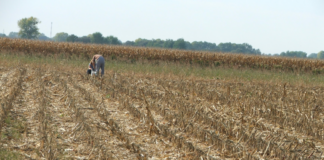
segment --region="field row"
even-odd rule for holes
[[[190,133],[187,137],[194,135],[202,142],[220,147],[223,152],[220,156],[239,157],[251,154],[256,157],[286,158],[284,157],[295,158],[305,156],[321,156],[323,144],[323,116],[321,107],[322,101],[319,97],[322,97],[322,88],[307,88],[300,86],[289,86],[285,84],[279,85],[237,83],[178,79],[162,77],[139,76],[133,75],[114,75],[113,77],[120,77],[115,80],[107,80],[105,84],[109,84],[105,91],[113,90],[112,95],[121,95],[122,92],[129,96],[121,101],[128,102],[131,97],[131,105],[145,115],[145,109],[154,110],[157,122],[160,118],[162,124],[166,123],[172,126],[177,125],[180,133],[186,132]],[[104,82],[97,83],[97,87],[103,87]],[[138,103],[147,107],[138,107],[134,101]],[[245,146],[241,146],[241,141],[245,142]],[[228,146],[228,150],[225,149],[220,146]],[[164,128],[162,125],[156,128]],[[309,147],[313,149],[304,149]],[[289,148],[294,145],[293,149]],[[218,137],[220,141],[216,141]]]
[[[322,104],[323,88],[300,86],[294,86],[287,84],[240,83],[218,80],[205,80],[166,76],[156,76],[136,74],[110,72],[102,79],[85,75],[82,70],[68,70],[64,68],[36,67],[25,67],[23,68],[4,68],[0,69],[0,95],[2,107],[0,113],[1,149],[9,150],[26,158],[33,159],[45,158],[50,159],[64,158],[83,159],[100,159],[108,157],[112,159],[212,159],[234,158],[255,159],[321,159],[324,145]]]

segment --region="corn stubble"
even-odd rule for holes
[[[84,70],[72,70],[64,66],[54,67],[43,65],[30,64],[25,66],[21,65],[0,68],[0,136],[0,149],[18,153],[24,159],[209,159],[222,159],[226,158],[245,159],[323,159],[324,143],[323,87],[296,85],[286,83],[250,82],[243,82],[219,80],[211,80],[165,75],[159,75],[107,72],[104,78],[90,77],[84,74]],[[279,64],[285,69],[293,68],[294,71],[310,71],[322,67],[323,62],[298,59],[271,58],[183,51],[124,47],[45,42],[11,39],[0,39],[1,51],[9,51],[25,54],[49,54],[64,53],[68,56],[83,53],[79,56],[90,56],[95,53],[134,59],[146,58],[152,60],[179,61],[219,61],[225,63],[252,67],[257,64],[266,64],[273,67]],[[15,119],[16,123],[12,124],[8,119]],[[23,124],[19,126],[14,124]]]
[[[109,57],[115,59],[130,60],[130,62],[143,61],[158,61],[175,62],[191,64],[195,64],[203,66],[209,66],[216,67],[220,65],[224,66],[242,68],[249,68],[271,70],[276,70],[298,72],[311,72],[315,74],[319,74],[323,72],[324,62],[319,60],[300,59],[292,58],[269,57],[261,56],[253,56],[236,54],[193,51],[162,49],[152,48],[132,47],[118,46],[100,45],[76,43],[61,43],[45,41],[38,41],[19,39],[0,38],[0,52],[8,52],[31,55],[38,55],[55,57],[60,56],[67,58],[73,58],[77,57],[82,58],[90,58],[95,54],[101,54],[105,57]]]
[[[197,79],[173,76],[108,72],[103,79],[99,79],[85,75],[83,70],[70,70],[63,66],[54,68],[47,66],[28,65],[1,69],[0,88],[1,103],[0,122],[1,140],[0,149],[18,153],[24,159],[177,159],[217,159],[232,158],[255,159],[322,159],[324,147],[323,118],[323,88],[319,87],[285,84],[246,82],[242,83],[234,81]],[[20,134],[20,136],[14,136],[12,131],[18,127],[7,122],[8,116],[23,124],[15,135]]]

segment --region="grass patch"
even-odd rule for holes
[[[138,73],[161,74],[170,74],[178,76],[193,77],[205,78],[210,79],[219,79],[243,81],[266,81],[278,83],[304,84],[305,85],[318,85],[323,86],[324,76],[319,75],[310,73],[302,73],[284,72],[267,70],[249,69],[238,69],[218,66],[214,67],[202,67],[198,65],[193,65],[176,63],[168,62],[155,62],[150,63],[150,61],[144,62],[138,62],[134,63],[126,61],[112,59],[113,58],[106,58],[105,67],[105,71],[130,72]],[[17,56],[12,54],[0,54],[0,61],[2,65],[6,65],[11,66],[14,64],[23,64],[46,65],[51,65],[54,67],[68,67],[71,69],[77,69],[79,70],[83,68],[85,73],[87,69],[90,59],[79,58],[67,59],[59,56],[53,57],[48,57],[21,55]]]
[[[0,148],[0,160],[19,160],[23,158],[19,153],[13,152],[6,149]]]
[[[4,132],[2,132],[1,137],[1,139],[9,139],[7,140],[16,139],[20,139],[22,136],[22,134],[25,130],[25,126],[22,121],[17,120],[17,119],[10,116],[12,114],[10,114],[6,117],[5,122],[6,126]]]

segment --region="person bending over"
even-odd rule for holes
[[[100,74],[99,73],[100,68],[101,70],[101,78],[104,74],[104,71],[105,61],[102,55],[97,54],[95,55],[94,55],[89,64],[88,74],[90,74],[92,73],[89,73],[89,69],[92,69],[90,70],[95,71],[96,75]]]

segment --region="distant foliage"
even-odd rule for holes
[[[77,42],[78,41],[78,37],[76,35],[72,34],[73,35],[69,35],[67,38],[67,42]]]
[[[54,41],[59,42],[66,42],[67,41],[68,33],[62,32],[60,32],[56,34],[53,38]]]
[[[152,47],[160,48],[179,49],[207,51],[220,52],[237,53],[250,54],[261,55],[261,51],[259,49],[255,49],[250,45],[246,43],[241,44],[229,43],[221,43],[217,45],[214,43],[195,41],[191,43],[181,38],[175,41],[174,41],[170,39],[165,40],[157,39],[150,40],[139,38],[134,41],[135,42],[129,41],[125,42],[124,45],[131,46]]]
[[[146,46],[150,47],[154,47],[163,48],[164,42],[163,40],[159,39],[152,39],[154,40],[149,40]]]
[[[163,48],[169,48],[169,49],[173,48],[174,42],[172,39],[168,39],[166,40],[165,40],[163,44]]]
[[[87,36],[79,37],[73,34],[69,35],[66,40],[68,42],[77,42],[86,43],[103,44],[120,45],[122,45],[122,43],[117,37],[111,36],[103,37],[103,36],[100,32],[96,32]],[[132,43],[131,45],[133,45]]]
[[[147,47],[151,47],[152,46],[148,46],[149,40],[145,39],[143,39],[139,38],[135,40],[134,43],[135,46]]]
[[[0,33],[0,37],[8,37],[4,34]]]
[[[135,44],[135,42],[131,41],[126,41],[124,44],[124,45],[129,46],[134,46]]]
[[[37,24],[41,22],[37,19],[38,18],[32,17],[28,18],[24,18],[18,21],[18,25],[20,29],[19,34],[19,35],[21,38],[32,39],[37,39],[38,35],[40,34],[38,30]]]
[[[66,41],[69,42],[77,42],[86,43],[90,43],[91,41],[90,36],[87,36],[79,37],[73,34],[68,36]]]
[[[213,51],[218,51],[218,48],[216,44],[215,43],[211,43],[204,41],[206,42],[197,41],[195,41],[191,43],[191,45],[193,49],[194,50],[198,50]]]
[[[185,43],[184,39],[180,38],[182,39],[178,39],[178,40],[174,42],[173,48],[176,49],[186,49],[186,41]]]
[[[156,39],[148,40],[150,39],[139,38],[134,41],[129,41],[123,42],[116,37],[112,36],[112,35],[105,37],[100,32],[96,32],[85,36],[79,37],[73,34],[69,35],[68,33],[62,32],[58,33],[52,38],[47,37],[44,33],[39,34],[38,31],[37,24],[41,22],[36,19],[37,18],[31,17],[29,18],[25,18],[19,21],[18,23],[21,29],[19,33],[15,32],[11,32],[7,37],[5,34],[0,34],[0,37],[19,38],[27,38],[43,40],[53,40],[57,42],[67,42],[90,43],[97,44],[120,45],[128,46],[145,47],[159,48],[170,49],[177,49],[193,51],[200,51],[219,52],[230,53],[249,54],[253,55],[274,56],[288,57],[305,58],[317,58],[324,59],[324,55],[320,54],[313,53],[308,56],[306,52],[300,51],[291,51],[283,52],[279,54],[267,54],[263,53],[258,49],[253,48],[249,43],[238,44],[229,42],[225,43],[221,43],[217,44],[204,41],[192,41],[194,42],[185,41],[182,37],[176,40],[168,39],[164,40],[160,39]],[[36,38],[32,37],[37,34]],[[33,28],[29,30],[28,28]]]
[[[119,45],[123,44],[122,43],[117,37],[111,36],[107,36],[109,37],[104,38],[104,44]]]
[[[280,56],[289,57],[304,58],[306,58],[307,54],[307,53],[300,51],[289,51],[285,52],[282,52],[280,55]]]
[[[39,34],[37,38],[39,39],[37,40],[43,40],[48,41],[52,39],[48,37],[43,33],[42,33],[40,34]]]
[[[317,53],[311,53],[311,54],[307,56],[307,58],[316,59],[317,57]]]
[[[90,35],[90,39],[91,43],[99,44],[103,44],[104,40],[104,38],[100,32],[95,32],[97,33],[92,33],[94,34]]]
[[[164,40],[160,39],[154,39],[150,40],[141,38],[139,38],[134,41],[129,41],[123,42],[116,37],[111,35],[106,37],[103,36],[100,32],[96,32],[92,34],[85,36],[79,37],[73,34],[69,35],[70,34],[64,32],[60,32],[55,35],[52,39],[48,37],[42,33],[37,36],[37,39],[42,40],[53,40],[57,42],[68,42],[89,43],[98,44],[121,45],[127,46],[146,47],[160,48],[171,49],[176,49],[196,51],[204,51],[217,52],[232,53],[249,54],[254,55],[273,56],[303,58],[324,59],[324,55],[315,53],[309,54],[307,57],[307,53],[302,51],[288,51],[280,53],[270,54],[260,53],[262,52],[258,49],[253,48],[250,44],[245,43],[241,44],[232,43],[230,42],[217,44],[204,41],[196,41],[190,42],[186,41],[182,38],[176,40],[168,39]],[[7,37],[12,38],[21,38],[17,32],[10,32]],[[0,34],[0,37],[6,37],[6,34]]]
[[[259,49],[255,49],[250,45],[246,43],[241,44],[229,43],[220,43],[218,46],[217,50],[222,52],[226,52],[239,53],[250,54],[261,55],[261,51]]]
[[[90,43],[91,41],[89,36],[83,36],[78,38],[78,42],[86,43]]]
[[[320,51],[317,55],[317,58],[320,59],[324,59],[324,51]]]
[[[10,38],[20,38],[19,34],[17,33],[19,32],[10,32],[8,36]]]

